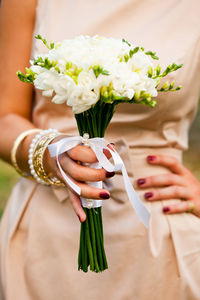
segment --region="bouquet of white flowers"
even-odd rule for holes
[[[31,62],[31,67],[26,69],[26,75],[19,71],[17,74],[20,80],[34,84],[36,88],[42,90],[42,94],[48,97],[52,97],[52,102],[59,104],[65,103],[71,107],[76,119],[80,135],[86,137],[86,142],[90,135],[91,145],[95,145],[98,141],[93,138],[103,138],[106,130],[111,120],[115,110],[116,105],[120,103],[138,103],[154,107],[156,104],[156,99],[151,97],[156,97],[159,91],[163,92],[180,90],[181,86],[174,87],[174,82],[166,82],[159,88],[160,80],[169,73],[183,67],[174,63],[168,66],[162,73],[160,65],[154,65],[153,60],[158,60],[156,53],[149,51],[145,51],[143,47],[135,46],[123,39],[121,40],[96,36],[92,37],[86,36],[80,36],[71,40],[66,40],[54,44],[52,41],[49,46],[46,40],[37,34],[36,38],[42,40],[49,50],[48,53],[37,55]],[[86,221],[81,224],[80,245],[78,263],[78,268],[87,273],[88,265],[92,271],[99,272],[108,268],[104,249],[102,217],[101,210],[101,201],[95,204],[96,200],[88,201],[82,198],[82,203],[87,217]],[[133,195],[131,190],[130,183],[125,185],[129,195]],[[99,148],[92,147],[99,158]],[[112,154],[116,160],[116,152],[113,148]],[[123,174],[128,182],[128,177],[123,169]],[[102,167],[105,163],[100,163],[96,168]],[[145,213],[145,209],[140,202],[140,207]],[[89,136],[83,135],[87,133]]]

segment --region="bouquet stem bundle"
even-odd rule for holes
[[[92,209],[83,208],[86,214],[86,218],[85,222],[81,223],[80,242],[78,261],[78,269],[87,272],[88,270],[88,266],[90,266],[90,270],[95,272],[99,272],[103,271],[108,268],[106,256],[104,248],[103,230],[102,217],[102,213],[101,206],[97,208],[90,208]]]
[[[102,207],[92,208],[87,208],[83,207],[86,215],[86,220],[81,223],[80,238],[80,242],[78,260],[78,270],[88,271],[88,266],[90,266],[90,270],[98,273],[103,271],[108,268],[106,256],[104,248],[103,226],[102,219]],[[106,129],[114,113],[115,105],[106,103],[102,101],[98,101],[96,105],[87,111],[80,114],[75,114],[76,119],[80,135],[83,136],[85,132],[89,134],[90,138],[97,137],[103,137]]]

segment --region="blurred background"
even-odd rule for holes
[[[199,180],[200,180],[200,104],[199,106],[199,110],[194,122],[191,128],[190,133],[189,146],[189,150],[184,153],[184,165],[188,167]],[[0,219],[1,217],[7,200],[11,190],[14,184],[15,184],[19,177],[12,167],[0,160]]]

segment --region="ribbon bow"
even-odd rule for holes
[[[148,227],[150,219],[150,213],[144,205],[135,191],[131,183],[129,178],[124,164],[120,156],[114,148],[111,149],[106,146],[109,144],[104,138],[89,138],[89,134],[84,134],[83,137],[79,136],[71,137],[64,138],[57,142],[49,145],[48,147],[51,157],[56,157],[58,166],[61,173],[64,179],[71,188],[79,195],[81,195],[81,191],[80,187],[71,180],[66,174],[63,170],[59,162],[59,155],[73,148],[82,143],[86,146],[90,147],[94,152],[97,158],[98,162],[98,166],[95,168],[103,168],[109,172],[113,172],[121,170],[123,176],[125,188],[129,199],[136,213],[145,226]],[[110,153],[113,159],[114,164],[111,163],[103,152],[103,149],[107,149]],[[90,200],[96,202],[96,207],[101,205],[102,200]]]

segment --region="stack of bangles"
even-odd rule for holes
[[[50,175],[52,174],[47,174],[44,168],[43,164],[43,160],[44,154],[48,146],[53,140],[53,139],[61,134],[55,129],[50,129],[45,130],[37,129],[31,129],[21,133],[17,138],[14,143],[11,152],[11,160],[12,164],[16,170],[20,175],[29,179],[37,181],[39,183],[46,185],[64,186],[64,183],[57,178]],[[29,135],[34,133],[38,133],[33,139],[30,145],[29,152],[28,162],[30,170],[30,174],[23,172],[19,167],[17,163],[16,154],[17,154],[17,150],[22,141]]]

